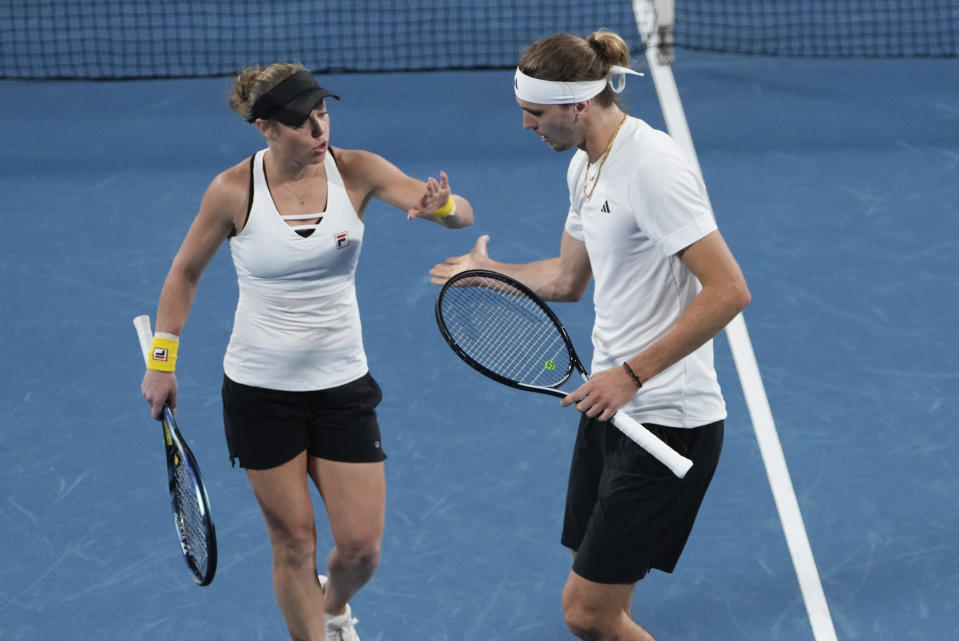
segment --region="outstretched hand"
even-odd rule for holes
[[[487,252],[487,244],[491,238],[485,234],[479,237],[469,254],[447,258],[446,262],[435,265],[430,271],[431,280],[433,284],[441,285],[458,273],[473,269],[488,269],[492,264]]]
[[[444,171],[441,171],[439,183],[434,177],[429,177],[426,183],[426,189],[415,206],[409,209],[407,212],[409,220],[431,214],[445,205],[449,200],[451,193],[448,176]]]

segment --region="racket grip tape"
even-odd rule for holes
[[[653,434],[641,424],[628,415],[622,412],[618,412],[612,417],[612,422],[616,427],[668,468],[679,478],[683,478],[692,466],[692,461],[681,455]]]
[[[133,323],[137,332],[143,358],[145,364],[149,364],[150,352],[152,348],[152,343],[153,335],[151,327],[151,321],[149,315],[144,314],[134,318]]]

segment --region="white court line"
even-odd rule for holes
[[[743,316],[739,313],[726,328],[726,333],[760,451],[812,629],[815,641],[838,641],[835,630],[783,452]],[[671,67],[658,61],[658,34],[648,27],[653,4],[652,0],[633,0],[634,14],[640,33],[647,42],[646,56],[669,133],[686,152],[695,170],[702,174]]]
[[[726,332],[756,436],[760,451],[803,597],[814,636],[817,641],[837,641],[837,637],[788,469],[743,316],[739,314],[726,328]]]

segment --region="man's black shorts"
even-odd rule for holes
[[[375,409],[383,397],[380,387],[368,372],[355,381],[329,389],[304,392],[279,391],[244,385],[233,381],[225,376],[222,389],[224,424],[231,462],[239,459],[241,467],[252,469],[268,469],[286,463],[305,450],[311,455],[330,460],[348,462],[377,462],[385,460]]]
[[[562,544],[577,552],[572,570],[590,581],[607,584],[631,584],[643,578],[651,568],[672,572],[684,547],[718,462],[723,440],[723,421],[696,428],[675,428],[646,424],[648,429],[680,453],[694,461],[694,465],[683,479],[679,479],[662,464],[609,423],[597,421],[583,415],[573,453],[567,498]]]

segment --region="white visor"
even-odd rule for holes
[[[567,82],[543,80],[530,77],[525,74],[517,67],[514,78],[514,89],[516,97],[522,100],[537,104],[572,104],[586,101],[598,95],[609,85],[616,94],[621,93],[625,87],[626,75],[644,76],[644,74],[622,66],[612,66],[606,78],[591,81]]]

